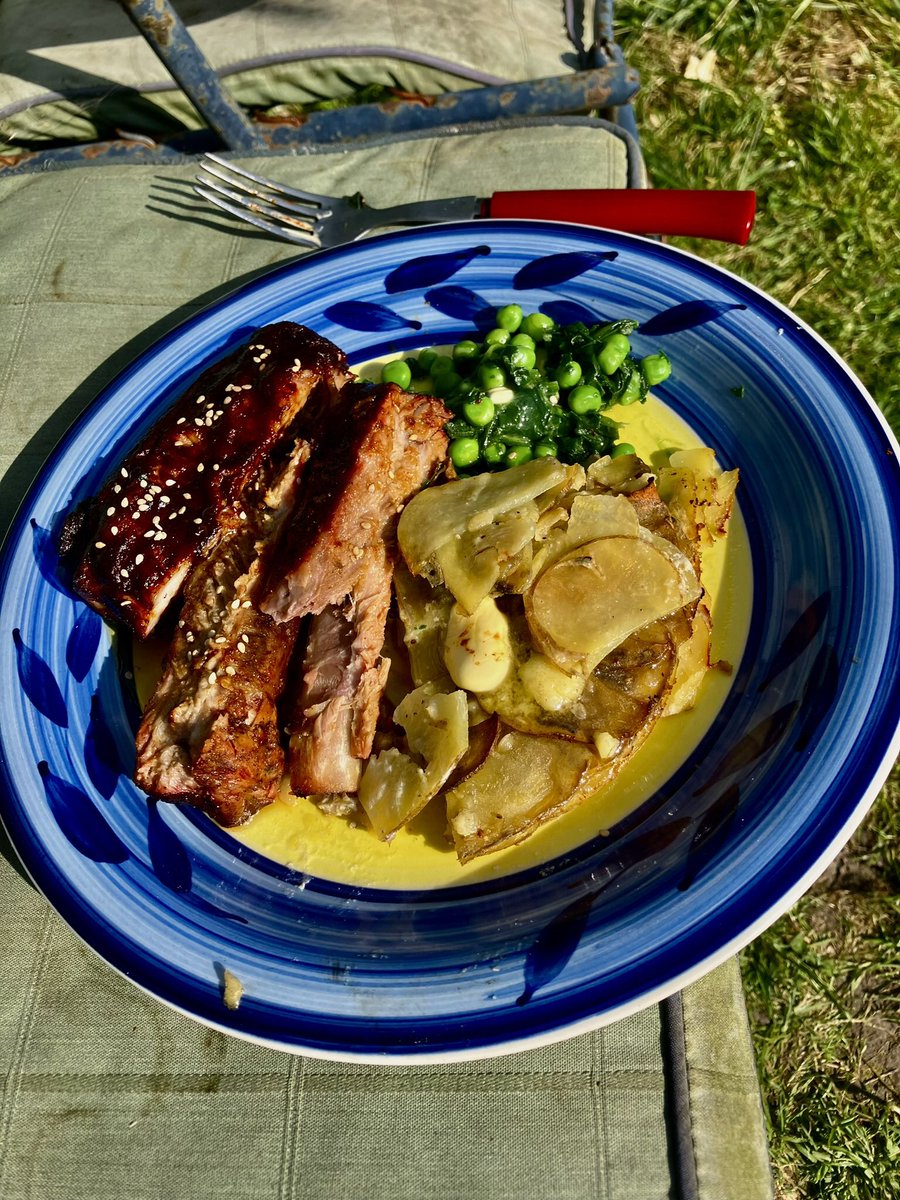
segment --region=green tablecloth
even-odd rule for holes
[[[189,1197],[347,1200],[388,1194],[393,1200],[463,1200],[467,1197],[616,1200],[767,1200],[771,1187],[758,1089],[736,961],[730,961],[668,1003],[601,1030],[549,1047],[462,1065],[370,1067],[304,1059],[230,1038],[196,1024],[143,995],[82,945],[12,865],[10,851],[0,862],[0,938],[5,949],[0,984],[0,1066],[5,1078],[0,1120],[0,1195],[6,1200],[136,1200]],[[188,190],[193,167],[106,167],[0,179],[0,470],[0,519],[3,529],[55,440],[104,383],[161,333],[244,279],[297,251],[201,211]],[[409,142],[320,156],[270,159],[255,165],[288,181],[324,191],[363,189],[371,203],[525,186],[539,175],[565,187],[625,184],[623,144],[594,124],[553,124]]]

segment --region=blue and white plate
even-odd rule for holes
[[[870,806],[896,755],[900,688],[900,481],[896,443],[871,399],[840,359],[790,312],[731,274],[677,250],[635,237],[550,223],[490,221],[395,233],[303,258],[262,277],[188,321],[135,361],[72,427],[24,504],[5,548],[0,587],[2,814],[10,838],[37,886],[73,929],[110,964],[154,996],[211,1026],[280,1048],[343,1059],[432,1061],[496,1053],[561,1038],[617,1019],[675,991],[733,953],[789,907],[838,852]],[[741,506],[750,534],[755,590],[748,646],[726,703],[696,752],[630,820],[556,861],[491,881],[418,893],[355,888],[293,873],[248,850],[202,817],[148,801],[130,781],[135,713],[113,633],[60,583],[53,540],[61,515],[100,485],[107,471],[195,375],[266,322],[295,319],[340,344],[353,363],[407,347],[452,341],[481,323],[487,310],[514,300],[563,320],[630,315],[642,321],[634,350],[665,349],[675,370],[658,392],[741,477]],[[244,996],[235,1011],[222,1005],[224,971],[240,979]]]

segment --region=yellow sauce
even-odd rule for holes
[[[389,843],[381,842],[368,828],[322,812],[311,800],[291,796],[286,783],[278,800],[257,814],[249,823],[231,832],[238,841],[267,857],[312,875],[348,884],[393,889],[431,889],[498,877],[547,861],[608,830],[658,789],[685,761],[710,727],[729,690],[731,678],[721,670],[710,670],[692,711],[659,720],[643,747],[601,794],[542,828],[521,845],[501,850],[461,867],[445,835],[445,818],[440,797]],[[751,608],[752,578],[748,539],[740,511],[736,506],[726,544],[717,543],[706,559],[703,582],[712,600],[713,633],[712,656],[737,666],[745,643]],[[664,405],[651,397],[646,404],[610,412],[622,427],[620,438],[633,444],[641,458],[652,464],[662,452],[702,445],[691,429]]]

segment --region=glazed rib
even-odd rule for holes
[[[389,662],[381,656],[396,552],[395,535],[397,515],[409,498],[425,484],[445,457],[447,439],[442,427],[450,414],[437,399],[406,393],[394,385],[371,386],[356,384],[344,388],[343,403],[333,438],[313,461],[304,488],[305,502],[299,506],[280,547],[271,587],[261,607],[278,621],[291,621],[312,614],[303,664],[285,698],[286,725],[290,735],[289,758],[292,787],[298,794],[323,794],[356,790],[362,761],[369,756]]]
[[[245,491],[292,428],[305,405],[328,408],[348,375],[346,359],[338,347],[302,326],[287,322],[258,329],[249,344],[207,370],[157,423],[93,499],[66,520],[61,541],[64,556],[80,555],[72,580],[78,593],[103,615],[123,622],[141,638],[150,633],[183,585],[193,565],[210,552],[241,505]]]
[[[294,505],[300,478],[309,456],[309,445],[301,441],[296,445],[271,488],[260,484],[245,497],[244,519],[229,524],[211,555],[193,569],[186,586],[184,603],[160,681],[148,705],[138,733],[136,782],[148,793],[165,799],[184,800],[203,808],[224,825],[238,824],[275,797],[285,766],[277,707],[284,686],[299,622],[277,623],[258,609],[262,583],[279,529]]]

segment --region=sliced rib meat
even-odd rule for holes
[[[368,550],[353,591],[340,605],[330,605],[311,618],[298,688],[291,689],[285,725],[289,738],[289,764],[292,791],[303,796],[357,791],[363,762],[371,751],[380,702],[391,661],[381,655],[391,592],[391,563],[386,551]]]
[[[292,787],[298,794],[323,794],[356,790],[362,762],[370,753],[389,662],[381,656],[396,552],[395,535],[397,515],[407,500],[425,484],[445,457],[447,440],[442,427],[450,414],[437,399],[406,393],[394,385],[348,385],[333,437],[313,462],[304,485],[304,498],[283,539],[272,574],[272,586],[261,607],[279,621],[291,621],[312,614],[302,668],[295,676],[285,698],[286,725],[290,735],[289,759]]]
[[[315,459],[304,486],[304,499],[284,536],[268,594],[262,608],[279,621],[322,611],[328,604],[339,604],[352,592],[365,555],[371,548],[386,544],[393,547],[397,515],[407,500],[424,485],[444,458],[448,441],[442,427],[451,415],[437,398],[409,394],[392,384],[376,386],[356,383],[346,386],[333,432]]]
[[[295,504],[300,477],[309,456],[308,442],[297,443],[270,489],[261,482],[244,498],[245,508],[231,520],[212,554],[193,569],[186,586],[184,603],[160,681],[146,709],[137,738],[137,784],[153,796],[195,803],[225,825],[237,824],[274,798],[286,768],[277,709],[300,622],[278,623],[259,610],[258,603],[277,532]]]
[[[329,408],[348,375],[346,359],[335,345],[302,326],[287,322],[258,329],[248,345],[206,371],[156,424],[93,499],[67,518],[61,540],[64,557],[81,556],[74,570],[74,589],[103,615],[121,621],[140,637],[146,636],[181,589],[193,565],[212,549],[224,532],[230,511],[239,509],[245,491],[292,428],[309,400],[313,409]]]

